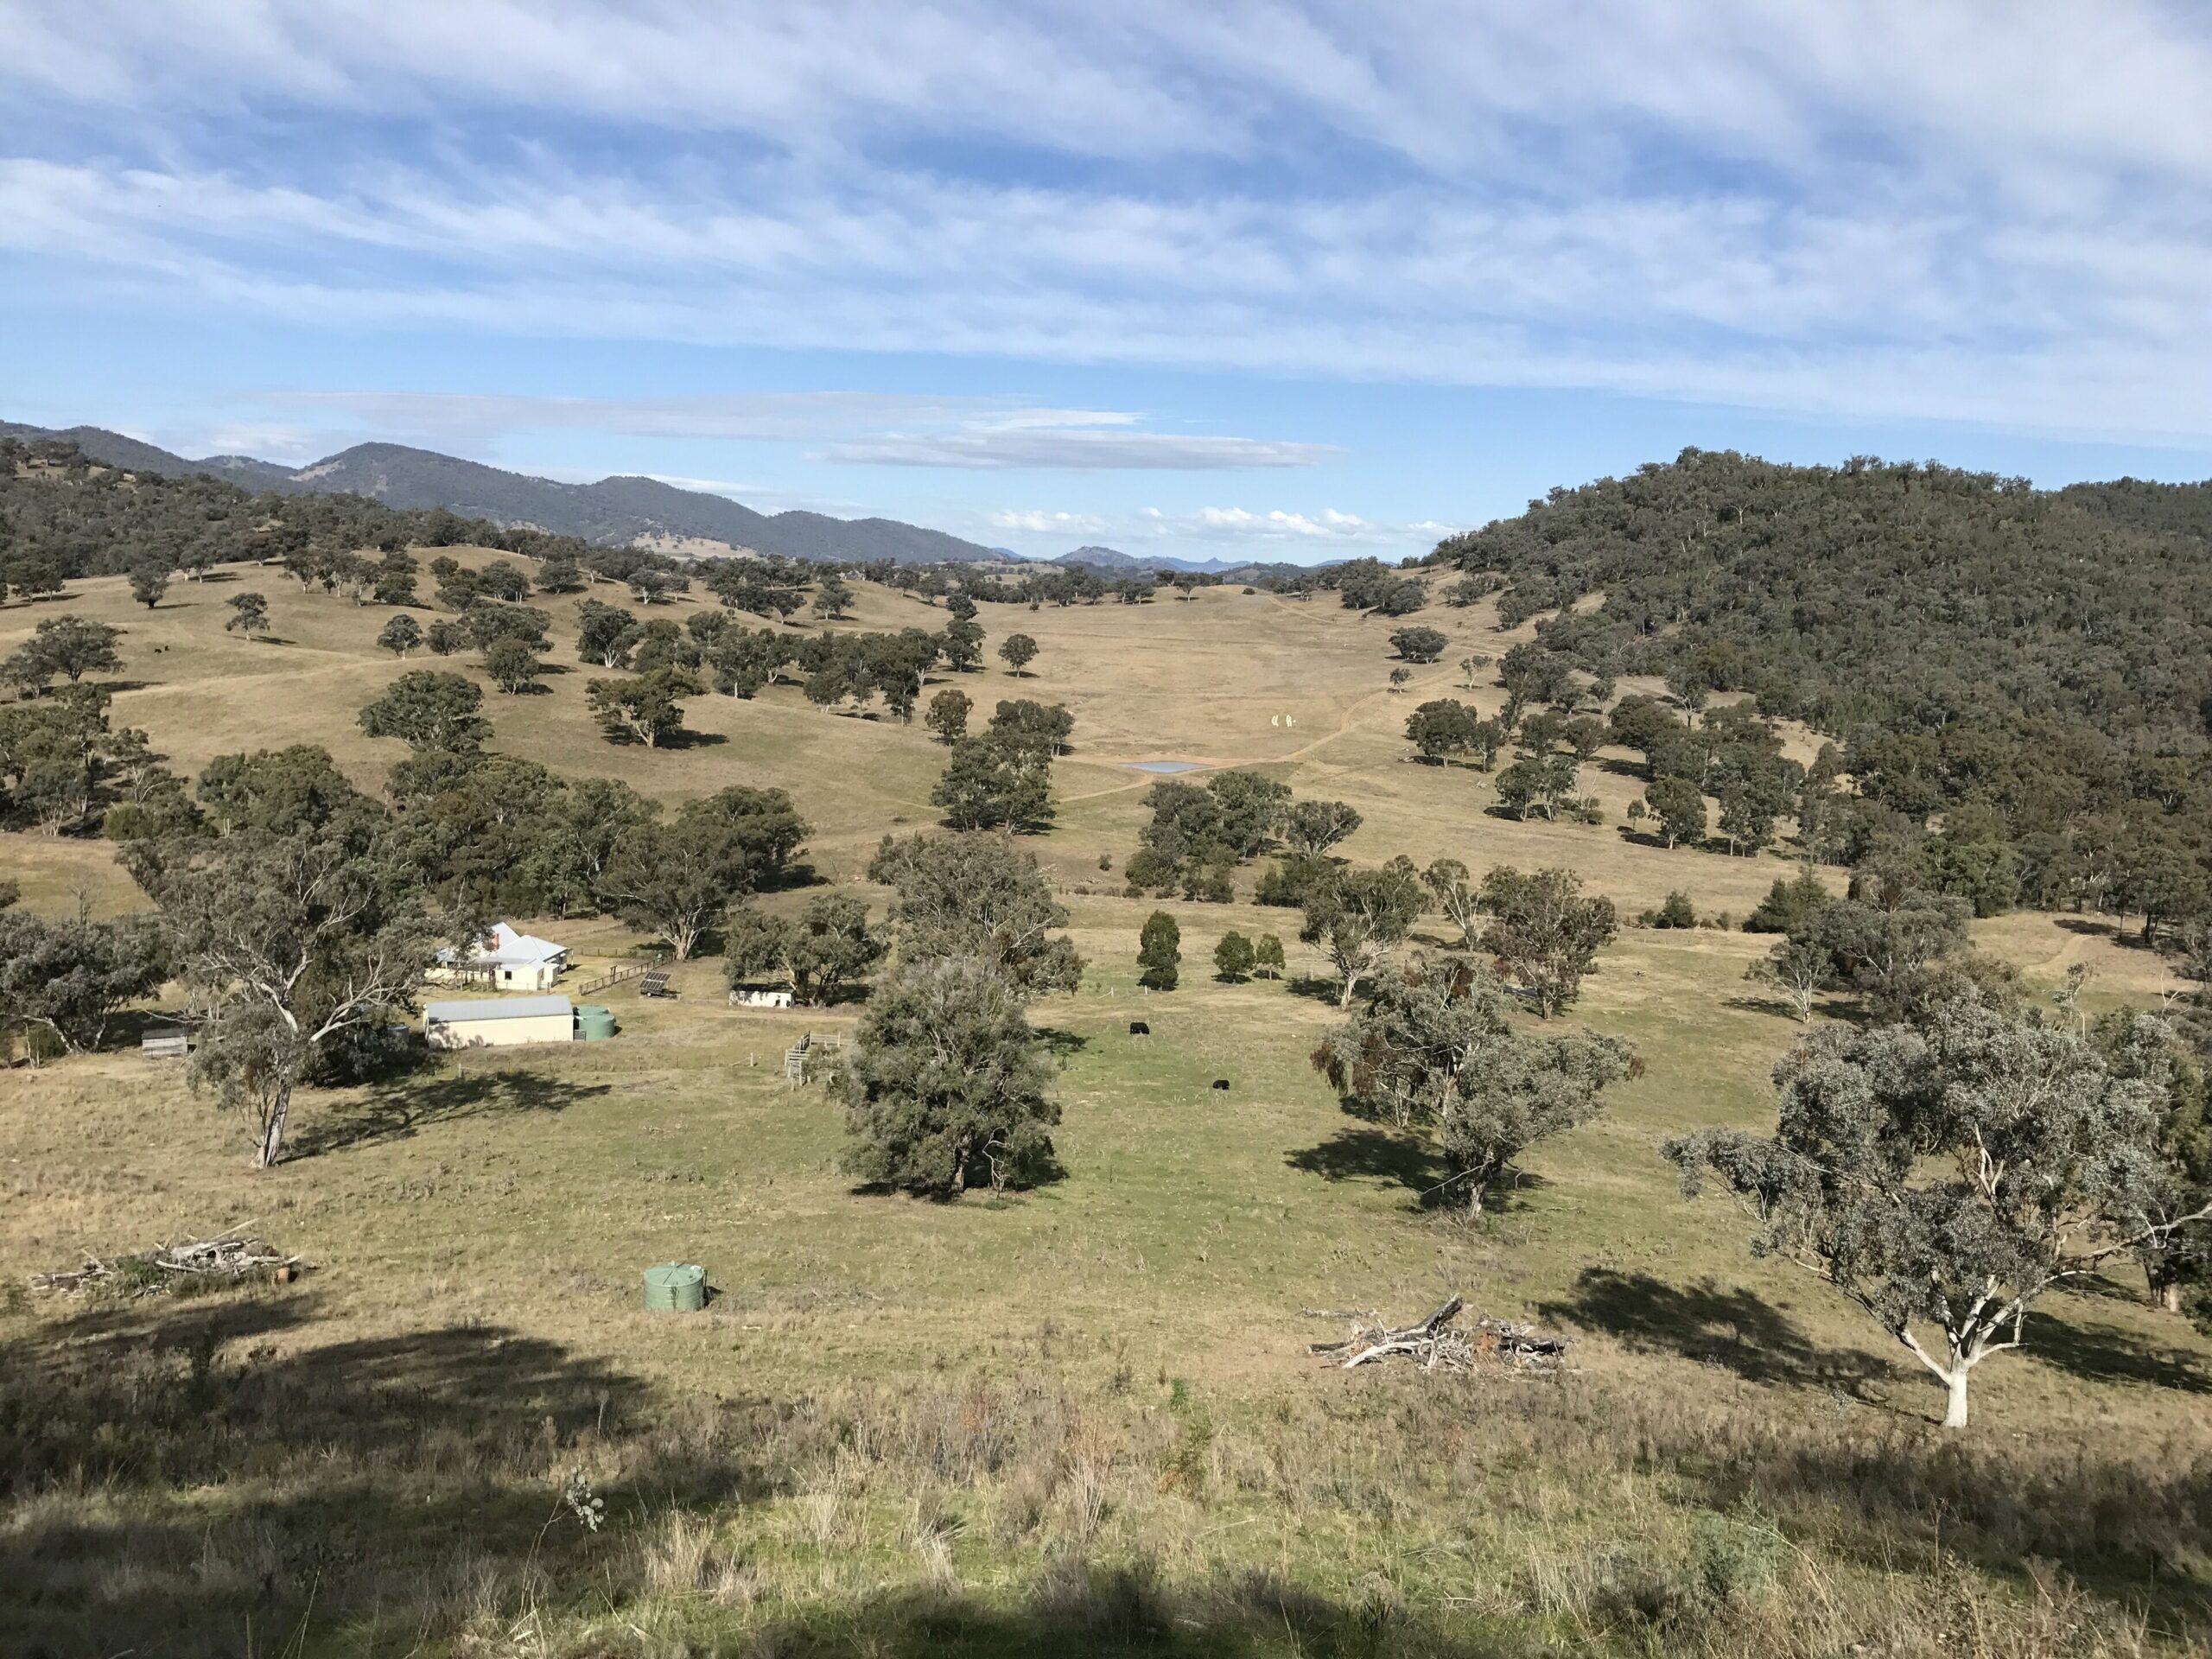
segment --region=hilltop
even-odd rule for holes
[[[1855,459],[1838,467],[1786,466],[1732,452],[1689,449],[1674,461],[1551,493],[1522,514],[1440,543],[1431,562],[1502,582],[1501,613],[1513,621],[1550,613],[1538,634],[1597,670],[1666,675],[1690,693],[1749,692],[1766,712],[1798,716],[1840,736],[1866,722],[1929,738],[1959,730],[2077,728],[2121,746],[2201,747],[2212,713],[2212,488],[2132,480],[2039,492],[2024,480],[1925,463]]]

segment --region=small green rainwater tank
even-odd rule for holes
[[[704,1268],[696,1264],[666,1263],[650,1268],[644,1272],[644,1307],[648,1311],[699,1311],[704,1305]]]
[[[577,1005],[578,1035],[584,1040],[601,1040],[612,1038],[616,1033],[616,1021],[610,1007],[600,1005]]]

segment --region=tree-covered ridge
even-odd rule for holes
[[[479,545],[626,582],[657,570],[677,586],[686,574],[699,578],[731,607],[782,619],[806,605],[804,587],[846,572],[927,597],[963,594],[972,601],[1009,604],[1150,603],[1165,589],[1185,600],[1198,588],[1221,585],[1218,575],[1147,570],[1119,578],[1084,567],[1036,566],[1002,581],[963,559],[916,563],[933,544],[901,544],[900,559],[868,552],[892,531],[937,536],[885,520],[853,521],[860,531],[841,545],[827,528],[846,522],[804,514],[781,514],[777,520],[817,519],[810,554],[692,559],[461,514],[444,507],[409,510],[359,493],[252,492],[213,474],[139,471],[102,462],[67,441],[0,435],[0,595],[53,594],[67,581],[144,569],[197,575],[222,562],[279,559],[303,580],[344,579],[346,556],[367,550]],[[1420,583],[1395,578],[1402,589],[1411,589],[1417,605]],[[413,603],[412,594],[379,602]]]
[[[1673,463],[1549,493],[1522,515],[1440,543],[1433,560],[1505,578],[1500,613],[1510,623],[1603,593],[1598,607],[1539,624],[1542,638],[1608,671],[1662,673],[1692,690],[1754,691],[1765,712],[1794,715],[1839,734],[1869,723],[1895,732],[1936,734],[1957,727],[2085,726],[2134,747],[2201,747],[2212,680],[2212,500],[2200,486],[2121,483],[2037,493],[2024,480],[1929,465],[1855,459],[1838,467],[1778,466],[1732,453],[1688,449]]]
[[[525,528],[505,529],[442,509],[401,511],[359,495],[251,493],[210,474],[170,476],[101,466],[68,443],[0,438],[0,577],[17,591],[35,592],[62,581],[124,572],[144,562],[191,573],[240,558],[325,561],[347,550],[409,546],[483,545],[539,559],[564,554],[607,575],[621,579],[642,564],[660,563],[635,550],[602,547]]]

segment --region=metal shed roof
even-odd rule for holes
[[[443,1024],[466,1023],[487,1020],[572,1016],[571,999],[563,995],[545,995],[515,998],[454,1000],[425,1003],[426,1020]]]
[[[467,959],[475,963],[536,963],[562,959],[568,955],[569,947],[538,937],[520,932],[504,920],[493,925],[485,935],[474,941],[468,948]],[[439,950],[439,960],[452,963],[461,954],[450,946]]]

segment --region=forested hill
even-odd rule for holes
[[[1603,594],[1602,601],[1538,624],[1544,643],[1616,672],[1662,672],[1683,693],[1751,690],[1763,709],[1844,734],[1865,725],[1923,735],[1971,729],[2094,731],[2129,750],[2200,751],[2212,705],[2212,488],[2126,481],[2039,493],[2020,480],[1929,465],[1855,460],[1839,467],[1777,466],[1733,453],[1688,450],[1671,463],[1552,493],[1520,516],[1441,543],[1432,559],[1503,578],[1503,613],[1516,620]]]
[[[102,428],[79,427],[57,431],[0,422],[0,439],[67,443],[94,461],[172,480],[207,474],[251,490],[287,494],[352,494],[404,512],[446,511],[506,528],[524,527],[609,546],[661,537],[710,542],[790,558],[925,563],[995,560],[995,550],[936,531],[880,518],[848,520],[798,510],[767,515],[715,493],[683,489],[647,477],[618,476],[577,485],[520,474],[428,450],[386,443],[359,444],[298,469],[236,454],[192,460]]]

